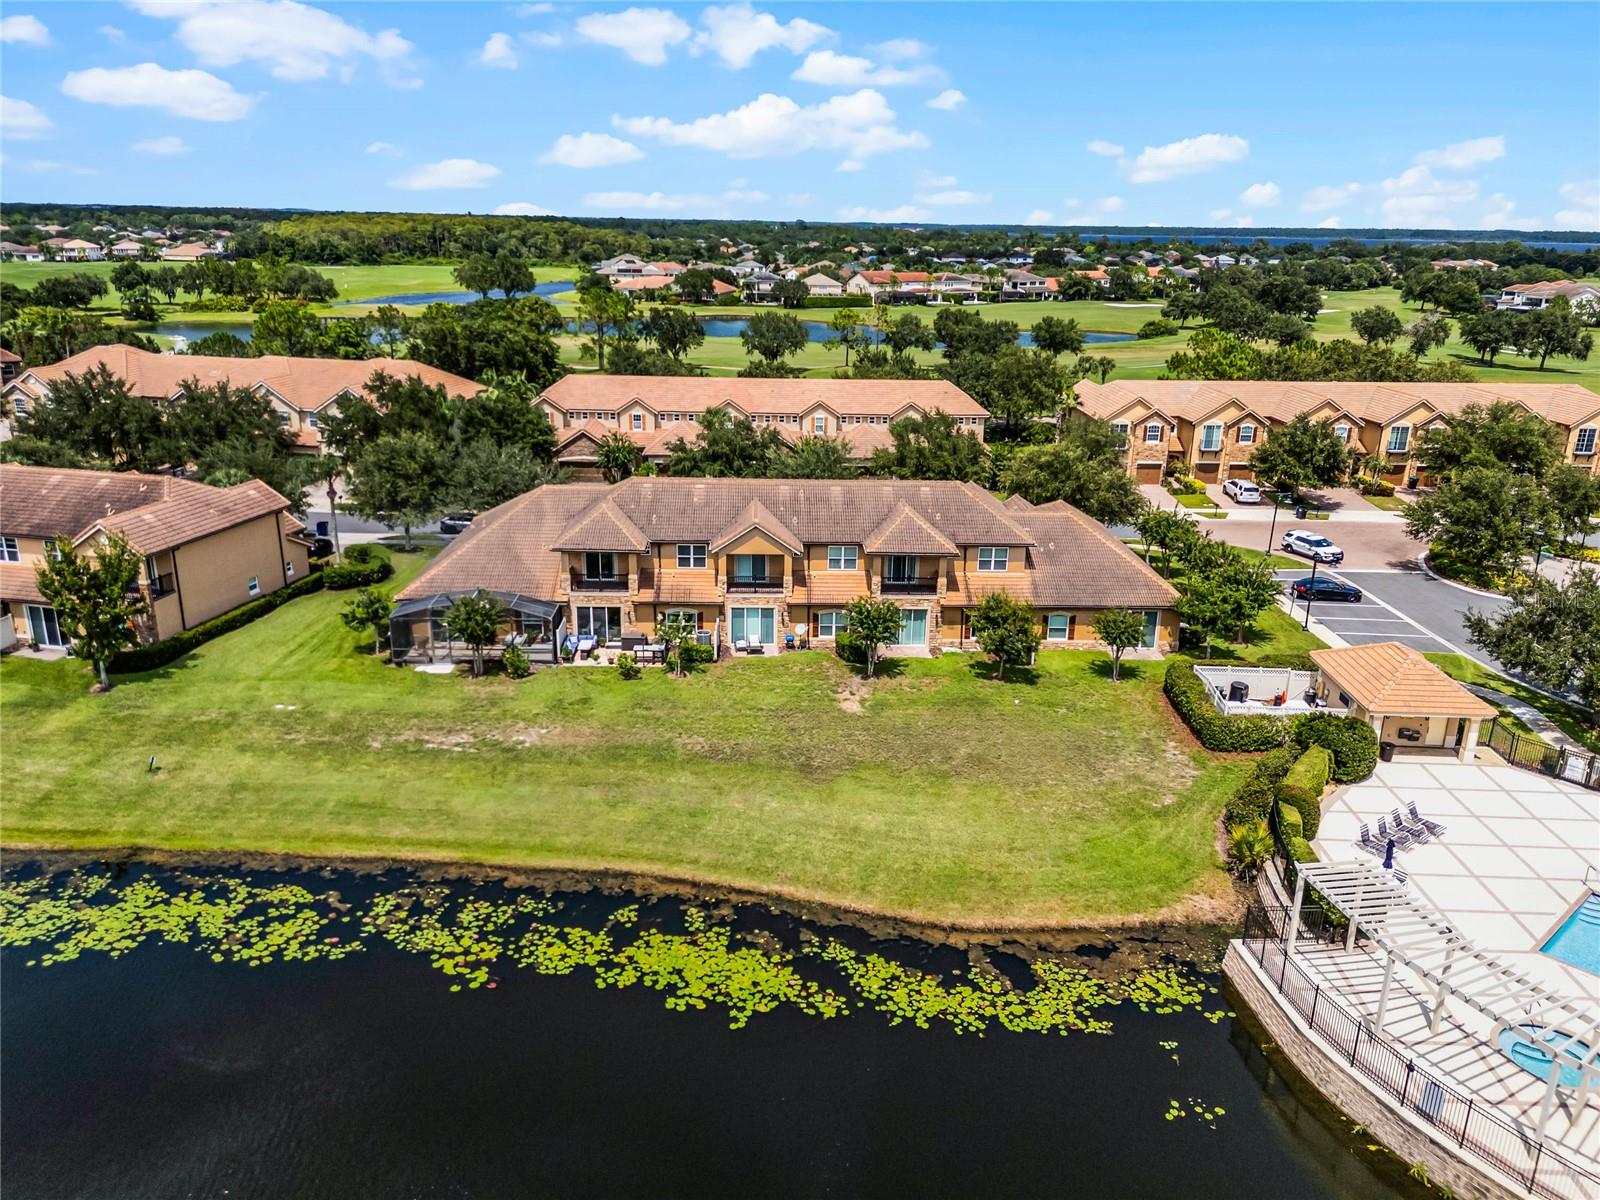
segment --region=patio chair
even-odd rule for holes
[[[1405,889],[1408,885],[1409,873],[1402,868],[1396,867],[1391,869],[1391,878],[1396,885]]]
[[[643,635],[631,634],[624,634],[621,640],[621,651],[634,654],[638,649],[646,644],[646,639]]]
[[[1447,829],[1446,825],[1421,817],[1415,802],[1410,802],[1408,810],[1414,824],[1427,830],[1430,835],[1436,838],[1441,837],[1446,833]]]
[[[1360,824],[1360,835],[1356,843],[1357,847],[1365,850],[1377,856],[1381,856],[1385,849],[1384,844],[1374,839],[1368,824],[1364,822]]]
[[[1402,829],[1389,830],[1386,818],[1379,817],[1376,842],[1381,846],[1386,848],[1388,840],[1394,840],[1396,850],[1406,850],[1413,844],[1409,835]]]
[[[1401,830],[1418,845],[1425,844],[1433,839],[1424,826],[1410,824],[1402,816],[1398,807],[1391,810],[1390,818],[1395,828]]]

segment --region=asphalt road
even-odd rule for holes
[[[386,534],[399,531],[397,527],[388,526],[378,522],[365,520],[351,513],[339,513],[338,518],[338,526],[341,534]],[[304,519],[308,529],[315,533],[319,521],[327,521],[331,518],[327,510],[313,510],[307,512]],[[437,522],[424,526],[413,527],[413,533],[438,533]]]
[[[1360,603],[1325,601],[1312,603],[1311,616],[1352,645],[1396,640],[1423,652],[1458,653],[1493,662],[1482,650],[1471,645],[1463,617],[1468,608],[1483,613],[1496,613],[1508,603],[1502,599],[1477,595],[1423,574],[1420,570],[1351,571],[1318,569],[1319,576],[1326,574],[1360,587],[1365,595]],[[1309,569],[1277,571],[1277,577],[1286,581],[1309,576]],[[1304,603],[1295,605],[1296,614],[1305,614]]]

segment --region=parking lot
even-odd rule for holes
[[[1360,602],[1318,601],[1311,603],[1311,617],[1351,645],[1396,640],[1423,652],[1462,653],[1484,658],[1482,651],[1470,646],[1463,617],[1468,608],[1485,613],[1496,612],[1507,603],[1502,599],[1474,594],[1426,576],[1419,570],[1360,571],[1330,570],[1318,567],[1318,576],[1328,575],[1361,588],[1364,597]],[[1274,574],[1285,583],[1310,576],[1309,564],[1305,569],[1280,570]],[[1294,605],[1294,613],[1303,619],[1307,606],[1302,601]]]

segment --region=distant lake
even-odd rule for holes
[[[416,292],[340,301],[335,306],[360,305],[365,306],[388,305],[420,306],[436,303],[463,305],[482,299],[480,292],[461,290],[448,291]],[[550,281],[536,284],[531,294],[546,297],[574,290],[575,284],[571,281]],[[489,299],[505,299],[505,293],[497,288],[488,293]]]
[[[1158,228],[1140,232],[1122,233],[1083,232],[1079,235],[1085,243],[1104,238],[1111,242],[1134,242],[1149,241],[1163,243],[1171,237],[1200,246],[1224,244],[1247,246],[1259,241],[1272,246],[1305,243],[1321,249],[1337,241],[1351,241],[1371,246],[1385,244],[1432,245],[1457,244],[1464,242],[1495,242],[1509,239],[1471,235],[1427,237],[1354,237],[1337,233],[1318,236],[1297,236],[1287,235],[1257,236],[1247,229],[1170,232]],[[1557,241],[1524,237],[1517,239],[1530,248],[1585,252],[1600,248],[1600,241]]]
[[[163,322],[155,332],[168,337],[183,337],[192,342],[217,332],[230,333],[246,341],[251,340],[252,330],[250,325],[196,320]],[[748,326],[748,318],[726,318],[702,317],[701,322],[708,338],[738,338]],[[824,345],[836,335],[826,321],[804,320],[804,324],[809,342]],[[1086,331],[1084,337],[1088,344],[1124,342],[1136,340],[1135,334]],[[574,333],[588,333],[593,327],[573,321],[567,324],[568,331]],[[1030,348],[1034,344],[1031,331],[1023,331],[1019,338],[1019,345]],[[866,329],[866,333],[878,344],[882,340],[876,330]],[[476,300],[477,293],[433,293],[434,296],[469,295]]]

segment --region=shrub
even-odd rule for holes
[[[1290,805],[1280,802],[1277,807],[1277,817],[1280,831],[1286,839],[1304,838],[1304,823],[1299,809]]]
[[[836,634],[834,641],[834,651],[838,658],[852,665],[864,667],[866,663],[866,649],[852,633],[846,630]]]
[[[1371,478],[1360,481],[1360,493],[1369,496],[1391,497],[1395,495],[1395,488],[1393,484],[1385,480]]]
[[[1158,318],[1144,323],[1138,331],[1137,338],[1146,339],[1174,335],[1180,330],[1177,322],[1164,318]]]
[[[1226,817],[1229,822],[1246,823],[1265,819],[1274,801],[1275,791],[1273,782],[1263,778],[1258,773],[1251,773],[1240,785],[1227,804]]]
[[[679,652],[681,666],[686,669],[696,666],[709,664],[715,661],[716,655],[716,647],[701,644],[697,642],[691,642],[681,646]]]
[[[113,656],[109,669],[116,674],[153,670],[166,665],[215,637],[242,627],[294,598],[323,588],[323,573],[316,573],[183,632],[157,642],[124,650]]]
[[[512,645],[505,650],[502,659],[502,665],[505,672],[511,678],[519,679],[527,677],[531,672],[531,666],[526,654],[520,646]]]
[[[368,545],[358,544],[343,552],[344,563],[325,566],[323,572],[324,584],[330,590],[344,590],[375,585],[389,579],[395,571],[387,555]]]
[[[1291,768],[1298,757],[1297,749],[1290,746],[1281,746],[1263,754],[1256,767],[1257,774],[1268,780],[1274,785],[1281,781]]]
[[[1273,849],[1273,839],[1265,821],[1232,824],[1228,825],[1228,859],[1233,868],[1248,878],[1252,878],[1263,864],[1271,857]]]
[[[616,665],[619,676],[624,680],[636,680],[641,676],[642,671],[633,654],[625,652],[617,654]]]
[[[1210,750],[1222,752],[1265,751],[1284,745],[1291,736],[1291,722],[1272,716],[1225,716],[1216,709],[1207,692],[1207,687],[1195,672],[1193,660],[1174,658],[1165,671],[1163,693],[1203,746]]]
[[[1378,761],[1378,743],[1376,734],[1368,723],[1358,718],[1327,713],[1319,713],[1302,717],[1296,723],[1293,740],[1302,748],[1317,744],[1331,752],[1333,761],[1331,780],[1341,783],[1359,782],[1371,775]]]
[[[1277,798],[1281,805],[1298,810],[1304,837],[1315,838],[1320,822],[1320,799],[1328,784],[1333,760],[1331,752],[1322,745],[1311,745],[1302,754],[1277,787]]]
[[[1314,862],[1319,860],[1308,840],[1303,837],[1296,837],[1288,839],[1288,846],[1291,856],[1295,862]]]

